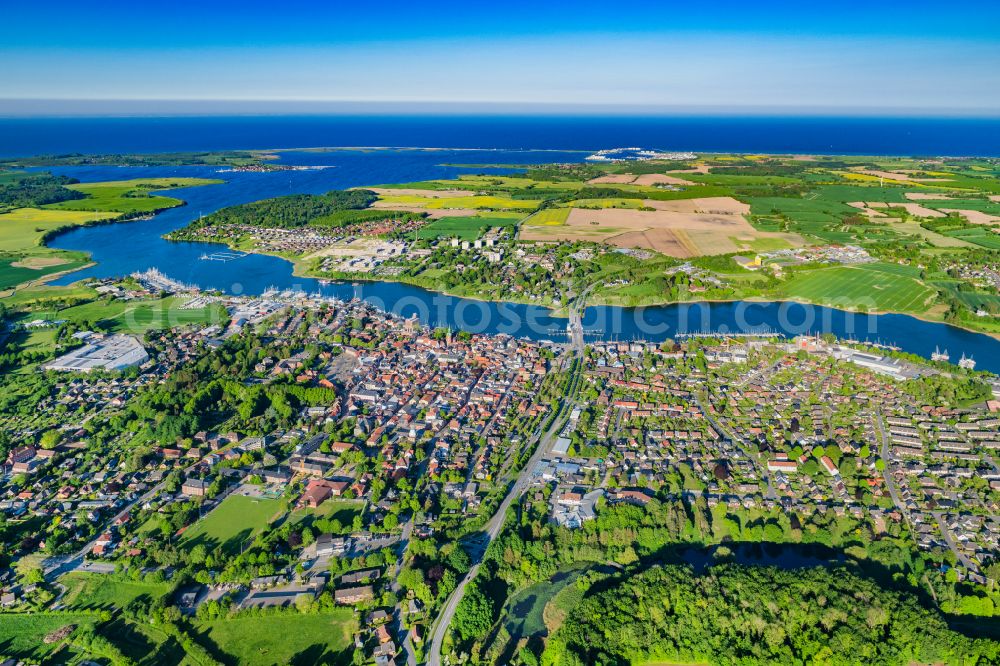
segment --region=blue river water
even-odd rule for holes
[[[193,176],[224,178],[227,183],[174,191],[188,205],[168,210],[148,220],[79,228],[58,236],[49,243],[57,248],[90,252],[97,266],[62,277],[56,284],[67,284],[86,277],[120,276],[154,267],[182,282],[229,293],[257,295],[272,287],[346,298],[360,297],[386,310],[406,316],[417,315],[425,323],[481,333],[504,333],[536,339],[565,340],[566,319],[553,317],[546,308],[512,303],[493,303],[457,298],[394,282],[330,283],[293,275],[291,263],[279,258],[253,254],[226,262],[202,260],[202,256],[220,248],[214,244],[165,241],[162,235],[223,207],[290,193],[318,193],[337,188],[452,177],[464,173],[510,173],[509,168],[460,168],[444,164],[523,164],[580,161],[584,153],[551,151],[403,150],[383,149],[280,153],[283,164],[331,166],[327,169],[260,173],[219,173],[212,167],[67,167],[52,170],[87,182],[140,177]],[[833,333],[839,337],[882,342],[928,358],[936,347],[949,350],[954,359],[963,353],[976,359],[979,368],[1000,373],[1000,341],[991,337],[903,315],[867,315],[802,304],[735,302],[686,304],[631,309],[601,306],[587,308],[583,321],[587,339],[662,341],[682,333],[771,331],[790,336],[805,333]]]

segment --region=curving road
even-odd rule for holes
[[[433,626],[428,654],[428,666],[440,666],[443,641],[458,605],[464,595],[465,589],[478,573],[482,558],[491,543],[499,534],[503,527],[507,511],[514,501],[520,498],[531,485],[532,472],[540,461],[547,455],[566,422],[574,404],[573,400],[564,400],[558,413],[549,429],[539,436],[536,449],[521,471],[502,502],[484,528],[485,536],[475,563],[458,584],[441,610]],[[569,381],[570,395],[574,392],[578,377],[576,376]],[[565,357],[567,361],[571,361],[573,356],[572,352]]]

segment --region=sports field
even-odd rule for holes
[[[239,552],[243,543],[262,530],[286,508],[285,500],[249,497],[237,494],[232,494],[206,516],[199,520],[184,533],[181,539],[182,546],[188,549],[198,544],[204,544],[209,550],[218,546],[228,553]]]
[[[855,267],[841,266],[804,271],[793,276],[781,286],[781,293],[783,297],[849,309],[906,312],[925,312],[937,293],[914,277],[893,270],[892,265],[873,264]]]
[[[222,652],[232,657],[232,663],[266,666],[277,664],[327,664],[350,663],[350,655],[346,654],[357,625],[353,609],[345,608],[323,613],[311,614],[290,613],[259,616],[240,616],[196,623],[195,628],[202,643],[212,643]]]

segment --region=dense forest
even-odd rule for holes
[[[54,176],[48,173],[26,173],[8,172],[0,175],[0,208],[11,208],[34,207],[57,202],[85,198],[85,194],[66,188],[65,185],[76,183],[78,180],[62,176]]]
[[[586,597],[548,642],[542,661],[547,664],[626,664],[647,661],[726,664],[775,663],[788,664],[825,663],[904,664],[914,663],[997,663],[998,643],[969,638],[949,629],[941,616],[920,606],[912,596],[885,590],[845,569],[815,568],[792,570],[726,564],[713,567],[698,575],[688,566],[656,566]]]
[[[339,226],[331,223],[334,214],[341,211],[365,209],[378,198],[373,192],[366,190],[336,190],[320,195],[301,194],[273,198],[225,208],[208,216],[191,226],[228,225],[240,224],[276,228],[298,228],[312,223],[323,218],[321,222],[328,226]]]

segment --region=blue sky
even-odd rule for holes
[[[400,111],[449,105],[470,109],[583,109],[645,112],[699,110],[737,113],[758,111],[1000,115],[1000,2],[965,2],[950,12],[947,3],[919,1],[878,3],[736,2],[721,0],[698,7],[689,2],[511,2],[361,3],[283,1],[195,3],[181,0],[165,8],[137,2],[13,3],[4,9],[0,38],[0,110],[20,109],[26,113],[119,108],[144,109],[168,99],[170,109],[334,109],[347,102]],[[84,102],[40,103],[24,100],[75,100]]]

